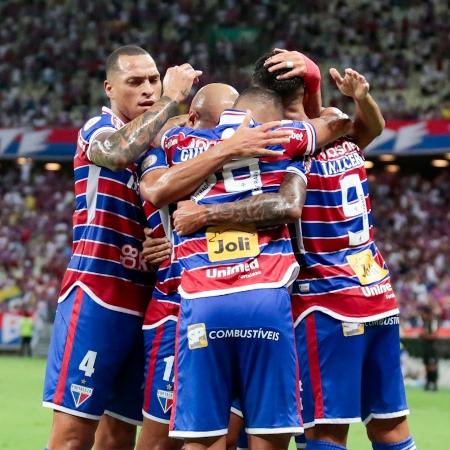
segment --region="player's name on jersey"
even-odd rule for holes
[[[321,166],[325,175],[328,176],[334,175],[346,172],[348,170],[353,168],[358,167],[364,166],[364,159],[356,152],[342,157],[338,159],[326,161],[320,161]]]

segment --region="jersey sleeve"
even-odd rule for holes
[[[138,173],[140,179],[146,174],[156,169],[163,169],[169,167],[166,154],[164,150],[160,147],[156,148],[153,148],[149,150],[139,159],[138,164]]]
[[[280,128],[284,129],[288,129],[292,131],[292,134],[290,140],[287,144],[283,144],[283,146],[291,158],[296,158],[313,154],[316,148],[316,131],[313,125],[307,122],[289,121],[284,121]]]
[[[175,127],[166,131],[163,135],[161,139],[161,146],[167,155],[167,159],[170,166],[172,162],[172,156],[175,151],[179,146],[180,141],[184,140],[188,134],[192,133],[193,129],[186,127]]]
[[[300,177],[305,183],[307,186],[307,178],[306,174],[307,172],[304,161],[302,160],[298,160],[300,161],[292,161],[291,164],[284,170],[288,173],[291,173],[296,175]]]
[[[102,114],[102,115],[89,119],[81,129],[79,133],[79,139],[81,142],[84,155],[87,159],[91,160],[89,155],[91,143],[94,142],[95,138],[102,133],[107,132],[115,132],[116,128],[112,122],[112,116],[106,114]]]

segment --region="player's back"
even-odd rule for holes
[[[186,298],[221,294],[264,287],[278,287],[289,283],[297,269],[286,225],[259,230],[252,226],[238,227],[225,224],[223,226],[209,227],[186,237],[175,236],[176,254],[184,271],[181,284],[182,295]],[[283,126],[292,130],[292,140],[283,146],[270,147],[280,154],[269,158],[248,158],[232,161],[206,180],[191,197],[199,204],[223,203],[243,199],[266,192],[277,191],[284,177],[285,171],[296,154],[314,151],[314,130],[310,125],[299,122],[287,122]],[[221,116],[221,120],[217,128],[206,130],[176,129],[167,135],[164,145],[168,153],[171,164],[176,164],[194,157],[232,135],[239,126],[246,113],[235,111],[227,111]],[[259,125],[253,121],[250,126]]]
[[[73,218],[73,253],[61,287],[61,299],[65,298],[74,285],[79,285],[101,304],[112,309],[135,314],[142,314],[150,297],[153,280],[140,256],[143,238],[143,228],[146,223],[139,196],[136,169],[137,165],[133,163],[124,170],[114,172],[106,168],[95,165],[90,161],[88,153],[89,143],[99,134],[108,130],[114,131],[124,125],[108,108],[103,108],[101,116],[90,119],[80,131],[74,161],[75,190],[76,202]]]
[[[358,146],[349,138],[341,138],[328,146],[319,153],[305,161],[305,165],[308,183],[307,193],[301,221],[291,234],[295,234],[296,249],[301,269],[299,276],[294,285],[294,305],[295,315],[303,317],[312,310],[323,310],[337,317],[376,317],[397,311],[395,299],[390,282],[388,269],[373,239],[373,226],[367,176],[364,165],[364,156]]]

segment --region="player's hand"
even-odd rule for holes
[[[270,73],[274,71],[290,69],[290,70],[276,77],[281,80],[292,78],[296,76],[302,77],[307,73],[306,56],[297,51],[287,51],[289,50],[275,48],[274,51],[276,54],[270,57],[265,61],[264,65]]]
[[[202,71],[196,70],[188,63],[178,66],[170,67],[167,71],[163,80],[163,95],[167,96],[177,102],[183,101],[189,94],[193,84],[198,82],[198,78],[202,75]]]
[[[233,158],[258,157],[270,157],[279,156],[281,152],[266,149],[265,147],[269,146],[280,145],[288,143],[291,139],[292,131],[286,129],[272,130],[281,126],[281,121],[276,121],[268,122],[252,128],[249,127],[251,119],[251,111],[247,110],[247,113],[242,123],[233,135],[224,141],[225,147]]]
[[[290,51],[283,49],[275,48],[274,51],[276,54],[268,58],[264,64],[268,71],[271,72],[278,70],[285,70],[285,73],[279,74],[277,77],[278,80],[284,80],[298,76],[303,78],[305,86],[305,90],[309,92],[314,93],[320,90],[321,76],[320,69],[316,63],[305,55],[297,51]]]
[[[178,202],[177,209],[173,214],[174,224],[174,228],[179,235],[183,236],[191,234],[197,231],[206,225],[206,213],[207,211],[205,206],[197,204],[190,200]]]
[[[152,267],[157,268],[160,263],[170,258],[172,251],[172,246],[170,242],[167,238],[156,238],[152,237],[153,230],[149,228],[144,228],[145,239],[143,242],[143,247],[142,256],[146,262],[150,264]]]
[[[363,75],[360,74],[356,71],[350,68],[345,69],[344,77],[342,77],[338,71],[334,68],[330,68],[330,75],[336,83],[338,88],[342,94],[351,97],[355,100],[362,100],[366,98],[369,92],[369,84]]]

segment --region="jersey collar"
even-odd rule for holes
[[[122,128],[125,124],[118,116],[114,114],[114,113],[109,107],[103,106],[102,109],[102,114],[106,114],[111,115],[113,125],[118,129]]]
[[[227,109],[221,114],[218,126],[223,125],[238,125],[242,123],[246,115],[246,112],[244,111],[232,109]],[[255,126],[257,123],[252,119],[251,118],[250,123],[251,126]]]

